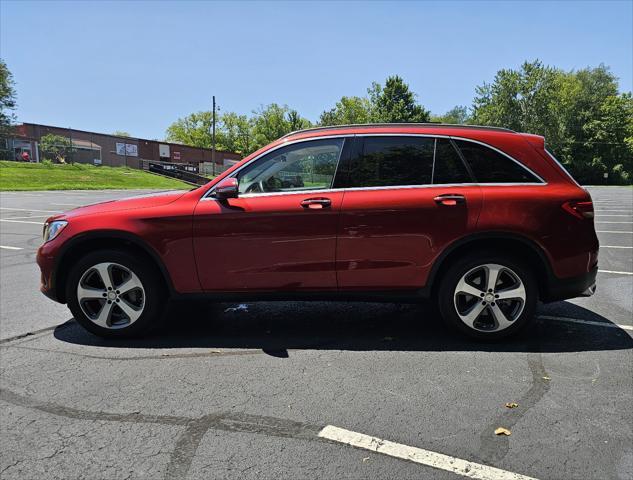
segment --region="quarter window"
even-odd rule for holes
[[[395,186],[408,185],[422,185],[431,183],[434,149],[434,139],[423,137],[395,137],[365,137],[362,156],[352,165],[350,176],[350,187],[357,187]]]
[[[455,140],[466,161],[469,165],[477,182],[480,183],[540,183],[540,180],[523,167],[504,155],[488,147],[472,142],[460,140]]]
[[[450,140],[443,138],[437,138],[435,160],[433,174],[433,184],[450,184],[471,183],[472,179],[458,153],[453,146]]]
[[[326,189],[331,188],[337,164],[343,147],[344,138],[308,141],[283,147],[264,156],[249,165],[238,173],[239,190],[240,194],[251,193],[283,192],[294,191]]]

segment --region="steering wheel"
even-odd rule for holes
[[[245,193],[265,193],[264,182],[265,181],[261,180],[260,181],[253,183],[247,187]]]

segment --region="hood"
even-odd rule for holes
[[[149,194],[98,203],[80,207],[64,212],[63,216],[67,218],[118,211],[146,208],[166,205],[175,201],[184,195],[188,191],[169,191]]]

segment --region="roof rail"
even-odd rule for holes
[[[425,127],[429,128],[438,127],[460,128],[484,130],[503,131],[503,132],[516,133],[515,131],[506,128],[491,126],[469,125],[457,124],[435,123],[369,123],[365,124],[351,124],[313,127],[294,131],[287,134],[280,138],[285,138],[300,133],[325,130],[338,129],[367,128],[396,127]]]

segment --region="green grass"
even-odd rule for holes
[[[178,180],[166,178],[139,170],[122,167],[93,166],[85,164],[61,165],[46,163],[21,163],[9,161],[0,161],[0,191],[57,190],[69,190],[73,189],[84,190],[111,189],[190,189],[190,186]]]

